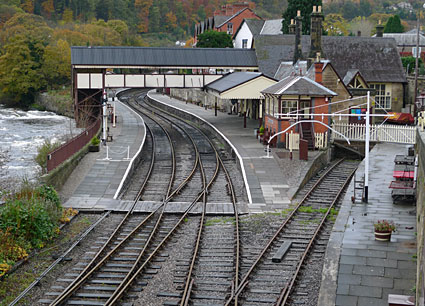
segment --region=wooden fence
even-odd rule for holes
[[[47,173],[54,169],[69,158],[76,153],[86,145],[90,142],[91,138],[96,135],[100,128],[101,124],[101,118],[99,118],[90,126],[84,131],[78,135],[48,154],[47,159]]]
[[[392,125],[386,124],[380,125],[370,124],[370,141],[379,142],[389,142],[398,143],[415,144],[416,126],[410,126]],[[345,136],[350,140],[361,141],[365,141],[366,129],[366,124],[333,123],[332,128]],[[332,139],[343,140],[345,139],[342,136],[332,132]]]
[[[299,150],[300,137],[299,133],[294,133],[290,132],[292,133],[285,133],[286,135],[286,139],[285,143],[286,145],[286,149],[291,150]],[[327,147],[328,135],[327,131],[324,133],[315,133],[315,148],[318,149],[322,149],[326,147]]]

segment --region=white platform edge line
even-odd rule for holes
[[[158,102],[166,105],[179,110],[187,113],[203,121],[213,128],[216,132],[220,134],[223,139],[229,144],[236,154],[238,158],[241,168],[244,182],[247,193],[249,204],[252,204],[252,198],[249,186],[247,180],[246,172],[245,171],[243,160],[237,149],[235,147],[225,135],[212,124],[206,120],[199,116],[188,111],[181,109],[177,107],[160,101],[150,96],[150,90],[147,95],[148,95],[148,97]]]
[[[113,199],[117,199],[118,196],[129,173],[132,166],[136,157],[139,155],[144,145],[146,138],[146,128],[145,123],[142,117],[132,109],[128,106],[121,102],[122,101],[117,100],[117,102],[128,108],[129,110],[138,116],[141,120],[143,124],[144,129],[144,133],[142,142],[138,150],[132,158],[121,181],[114,195]]]

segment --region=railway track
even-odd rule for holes
[[[297,304],[302,304],[302,298],[309,289],[301,284],[301,274],[302,270],[307,268],[308,259],[312,260],[319,253],[324,253],[331,228],[327,227],[332,216],[336,213],[335,208],[337,202],[351,178],[358,164],[340,160],[327,170],[322,177],[315,182],[311,188],[289,214],[286,219],[268,242],[264,248],[258,249],[243,249],[241,267],[241,280],[239,285],[231,296],[227,300],[225,305],[288,305],[295,300]],[[248,255],[257,253],[254,260]]]

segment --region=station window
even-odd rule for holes
[[[376,91],[375,102],[380,105],[378,106],[377,104],[377,108],[391,109],[391,93],[386,91],[386,85],[377,83],[375,84],[370,84],[370,88],[375,89]]]
[[[248,40],[249,39],[243,39],[242,42],[242,48],[247,48]]]
[[[292,112],[294,117],[295,115],[296,117],[297,105],[297,101],[293,101],[290,100],[286,101],[281,101],[281,113],[284,114],[290,113]],[[292,117],[292,116],[283,116],[283,118],[287,118]]]

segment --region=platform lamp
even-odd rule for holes
[[[115,103],[116,91],[115,89],[112,89],[113,97],[112,95],[113,107],[113,114],[112,123],[113,123],[112,125],[115,129],[116,125],[116,107]]]

